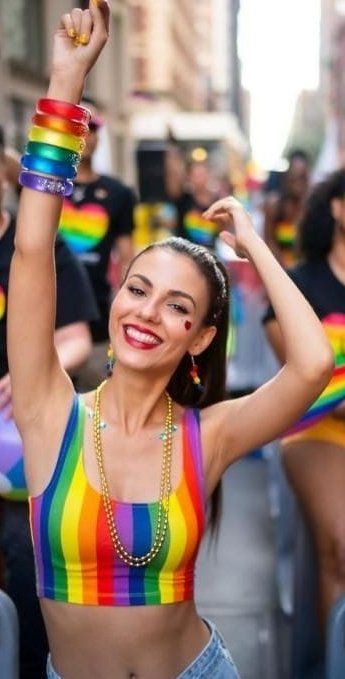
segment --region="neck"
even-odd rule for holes
[[[327,258],[330,266],[333,272],[336,276],[341,282],[345,283],[345,234],[342,230],[338,229],[336,230],[333,246]]]
[[[102,390],[101,405],[102,418],[111,424],[120,425],[129,436],[150,424],[160,425],[165,418],[167,409],[165,391],[168,379],[166,375],[157,376],[156,380],[152,380],[152,374],[147,375],[129,371],[117,363],[112,376]]]
[[[210,190],[206,187],[205,188],[201,188],[196,190],[193,192],[194,198],[195,200],[203,205],[203,204],[208,205],[212,202],[212,194]]]
[[[91,159],[86,159],[81,161],[78,170],[76,180],[82,183],[87,183],[95,180],[98,176],[93,170],[91,164]]]

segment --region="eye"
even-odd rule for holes
[[[183,314],[188,314],[189,312],[187,308],[181,305],[176,303],[171,303],[173,304],[169,304],[170,309],[171,308],[178,313]]]
[[[145,294],[143,290],[142,289],[132,285],[128,285],[127,288],[130,292],[132,294],[136,296],[142,296]]]

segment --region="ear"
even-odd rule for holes
[[[217,327],[213,325],[211,326],[207,326],[202,328],[197,337],[193,341],[192,345],[188,349],[190,354],[196,356],[200,354],[210,345],[214,338],[217,332]]]
[[[331,211],[332,216],[335,221],[339,221],[341,217],[342,204],[343,202],[341,198],[333,198],[330,203]]]

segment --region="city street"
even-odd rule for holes
[[[287,628],[278,611],[274,569],[274,554],[273,527],[269,513],[267,489],[267,474],[266,461],[249,457],[230,468],[224,478],[223,490],[224,504],[219,542],[216,548],[205,543],[198,562],[197,579],[197,601],[200,613],[214,620],[224,636],[239,670],[242,679],[284,679],[287,675],[286,665],[287,653],[286,647]]]

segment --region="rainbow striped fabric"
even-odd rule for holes
[[[325,389],[304,415],[293,427],[288,430],[287,435],[295,434],[313,426],[326,415],[332,412],[345,398],[345,314],[337,313],[332,313],[322,319],[322,323],[333,350],[335,363],[335,367],[332,378]]]
[[[219,231],[219,227],[214,222],[205,219],[199,211],[195,210],[190,210],[184,215],[183,224],[186,238],[197,244],[206,246],[207,247],[213,247],[214,243]]]
[[[297,234],[297,228],[295,224],[288,222],[280,222],[276,225],[275,232],[275,237],[278,244],[282,246],[288,247],[292,247],[295,245]]]
[[[177,487],[170,497],[169,522],[164,543],[156,558],[146,567],[129,567],[118,558],[111,542],[101,496],[89,483],[84,470],[82,445],[84,428],[85,406],[81,397],[76,396],[72,408],[54,473],[48,486],[41,496],[29,498],[31,526],[35,555],[38,596],[77,604],[121,606],[172,603],[193,599],[195,561],[205,525],[205,501],[198,411],[189,409],[184,412],[182,425],[183,447],[183,472]],[[155,530],[158,507],[158,503],[128,503],[113,501],[114,514],[121,539],[130,553],[137,556],[146,553],[152,545],[152,530]]]

